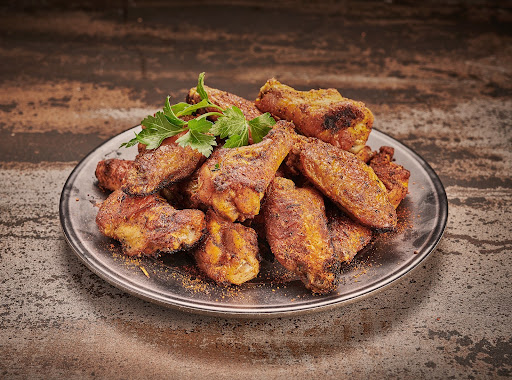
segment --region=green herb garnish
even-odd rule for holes
[[[235,106],[224,109],[210,102],[204,87],[204,79],[205,73],[201,73],[198,78],[197,91],[202,101],[192,105],[182,102],[170,106],[169,95],[166,99],[163,110],[158,112],[153,116],[147,116],[141,123],[145,128],[132,139],[120,145],[128,148],[139,143],[145,144],[147,149],[154,149],[160,146],[163,140],[186,131],[184,135],[175,141],[182,147],[190,146],[208,158],[217,144],[215,136],[226,139],[224,147],[231,148],[249,145],[249,129],[254,143],[260,142],[276,122],[268,112],[251,120],[247,121],[241,110]],[[207,112],[187,121],[181,119],[182,116],[194,115],[197,111],[206,108],[212,108],[216,111]],[[217,122],[213,123],[207,120],[207,116],[218,116]]]

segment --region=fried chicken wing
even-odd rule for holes
[[[318,189],[356,220],[367,226],[379,229],[390,229],[395,227],[397,222],[396,210],[390,202],[385,187],[371,168],[353,154],[317,139],[308,139],[300,148],[300,170]]]
[[[358,158],[367,164],[368,164],[375,154],[370,147],[366,145],[366,146],[363,147],[356,155]]]
[[[397,208],[401,202],[406,196],[408,192],[408,187],[410,172],[402,166],[393,162],[394,148],[386,146],[383,146],[374,156],[370,161],[370,165],[379,179],[382,181],[388,191],[388,197],[392,205]]]
[[[222,148],[215,150],[211,157],[207,160],[199,170],[197,187],[195,188],[194,197],[202,203],[210,206],[221,216],[230,221],[243,221],[258,214],[260,210],[260,202],[268,186],[272,180],[281,163],[289,152],[292,144],[291,136],[293,132],[288,122],[280,121],[265,137],[260,143],[236,148]]]
[[[194,257],[199,268],[210,278],[219,284],[225,285],[230,284],[239,285],[256,277],[259,272],[259,267],[258,242],[256,232],[251,228],[244,226],[239,223],[232,223],[221,218],[214,212],[210,209],[207,213],[207,237],[193,253]]]
[[[372,240],[372,231],[371,229],[356,222],[351,219],[334,206],[327,208],[328,229],[330,233],[332,246],[336,255],[342,262],[349,263],[359,251],[365,247]]]
[[[323,199],[322,195],[313,188],[296,188],[293,181],[280,177],[275,177],[268,190],[263,210],[265,218],[265,228],[267,240],[275,257],[284,267],[298,275],[304,283],[306,287],[315,293],[325,294],[335,290],[337,283],[337,275],[341,262],[335,254],[331,245]]]
[[[133,160],[107,159],[98,162],[95,172],[96,177],[98,180],[98,185],[102,190],[114,191],[122,187],[126,179],[128,171],[134,167],[135,163]]]
[[[270,112],[273,116],[293,122],[299,132],[309,137],[316,137],[337,147],[356,153],[365,145],[372,128],[374,116],[364,103],[345,98],[335,89],[325,89],[305,91],[298,91],[272,78],[262,87],[255,103],[259,110],[263,112]]]
[[[253,102],[241,97],[228,92],[216,89],[207,86],[203,86],[208,95],[208,99],[214,104],[219,106],[224,109],[234,106],[238,107],[244,114],[247,120],[250,120],[263,114],[254,104]],[[201,97],[197,91],[196,87],[192,87],[188,93],[186,101],[191,104],[195,104],[201,101]],[[204,112],[218,111],[215,108],[206,108]],[[216,120],[215,116],[211,119]]]
[[[102,203],[96,218],[96,222],[99,229],[104,235],[120,241],[125,254],[130,256],[137,255],[155,256],[159,251],[166,252],[172,252],[191,247],[201,239],[206,225],[204,213],[198,210],[176,210],[161,197],[155,194],[144,197],[130,197],[121,190],[116,190]]]
[[[180,136],[178,135],[173,137],[165,139],[161,145],[155,149],[140,149],[139,153],[135,159],[135,163],[133,167],[128,170],[126,179],[122,189],[126,194],[140,196],[153,194],[168,185],[181,180],[192,174],[203,161],[204,157],[201,153],[188,146],[182,147],[174,142]]]

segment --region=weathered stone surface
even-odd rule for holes
[[[231,6],[203,2],[201,7],[170,5],[163,2],[88,2],[82,5],[47,0],[45,9],[23,0],[3,7],[0,13],[0,132],[0,322],[0,378],[197,378],[206,374],[212,378],[313,378],[504,378],[512,376],[512,299],[510,291],[510,269],[512,265],[512,183],[510,173],[512,158],[512,45],[510,5],[451,2],[449,6],[376,3],[308,3],[276,2],[271,6],[244,0]],[[337,87],[343,95],[364,101],[376,115],[375,127],[407,144],[425,158],[442,178],[449,198],[449,218],[446,232],[436,251],[412,273],[375,294],[336,309],[298,317],[259,320],[218,318],[193,315],[150,304],[114,288],[87,269],[67,246],[59,223],[58,202],[63,184],[76,163],[102,141],[138,123],[146,115],[158,109],[168,93],[180,101],[202,71],[207,71],[207,83],[254,99],[260,87],[271,75],[297,88]]]

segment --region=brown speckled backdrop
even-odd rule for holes
[[[504,378],[512,376],[512,308],[510,270],[512,263],[512,175],[512,3],[508,1],[393,2],[237,1],[13,1],[0,4],[0,378],[253,378],[278,379],[287,376],[297,378]],[[159,307],[128,295],[107,284],[82,265],[65,242],[58,219],[58,201],[63,184],[76,163],[101,142],[133,125],[160,107],[167,94],[180,101],[202,71],[207,71],[207,84],[254,99],[260,86],[271,76],[300,89],[334,87],[347,97],[364,101],[376,115],[375,127],[412,147],[430,163],[444,182],[449,200],[449,220],[445,235],[434,254],[412,273],[379,293],[341,308],[300,317],[265,320],[236,320],[197,316]]]

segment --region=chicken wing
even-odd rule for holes
[[[159,251],[166,252],[172,252],[191,247],[201,239],[205,225],[205,217],[203,212],[198,210],[176,210],[158,195],[151,195],[144,197],[130,197],[121,190],[116,190],[102,203],[96,218],[96,222],[100,231],[105,235],[121,242],[124,253],[129,256],[140,255],[155,256]]]
[[[194,193],[194,198],[206,205],[210,206],[221,216],[230,221],[243,221],[258,214],[260,210],[260,202],[267,188],[279,167],[291,148],[292,142],[291,136],[293,132],[287,122],[281,121],[271,130],[260,143],[236,148],[222,148],[215,150],[211,157],[207,160],[199,170],[197,186]]]
[[[257,236],[254,230],[239,223],[233,223],[222,219],[214,212],[210,209],[207,213],[207,237],[193,253],[194,257],[199,268],[210,278],[219,284],[225,285],[230,284],[239,285],[256,277],[259,272],[259,261]]]
[[[102,190],[114,191],[121,188],[123,186],[127,176],[128,171],[134,167],[135,163],[133,160],[107,159],[98,162],[95,172],[95,174],[98,180],[98,185]]]
[[[402,166],[392,162],[394,152],[394,148],[386,146],[383,146],[374,156],[370,161],[370,165],[379,179],[382,181],[388,191],[388,197],[392,205],[397,209],[398,206],[408,193],[408,185],[410,174],[410,172]]]
[[[299,163],[301,172],[323,193],[356,220],[367,226],[379,229],[390,229],[395,227],[397,222],[396,210],[390,202],[388,198],[387,190],[371,168],[353,154],[317,139],[309,139],[301,146]]]
[[[368,164],[375,154],[375,152],[373,152],[370,146],[365,145],[356,155],[358,158],[367,164]]]
[[[275,257],[284,267],[298,275],[307,287],[315,293],[325,294],[335,290],[337,283],[337,275],[340,265],[340,261],[336,256],[331,245],[322,194],[312,188],[296,188],[292,181],[281,177],[275,177],[267,192],[266,200],[263,209],[265,220],[265,228],[267,240]]]
[[[205,86],[204,88],[208,95],[208,99],[214,104],[219,106],[224,109],[234,106],[238,107],[244,114],[247,120],[250,120],[263,114],[254,104],[253,102],[231,93]],[[201,97],[197,91],[196,87],[190,89],[186,101],[191,104],[195,104],[201,101]],[[206,107],[205,112],[218,111],[215,109]],[[211,119],[216,120],[215,116]]]
[[[309,137],[314,137],[346,150],[356,153],[365,145],[372,128],[374,117],[370,110],[363,103],[345,98],[335,89],[325,89],[305,91],[298,91],[271,78],[261,89],[255,104],[261,112],[270,112],[273,116],[293,122],[299,132]]]
[[[336,206],[327,208],[328,229],[330,233],[332,246],[335,254],[342,262],[349,263],[359,251],[365,247],[372,240],[372,230],[369,228],[354,221],[341,212]]]
[[[164,140],[158,148],[149,150],[145,149],[141,149],[135,160],[134,166],[128,170],[125,182],[122,188],[124,192],[130,195],[134,195],[141,196],[153,194],[168,185],[181,180],[192,174],[203,161],[204,157],[201,153],[188,146],[182,147],[174,142],[179,135]]]

